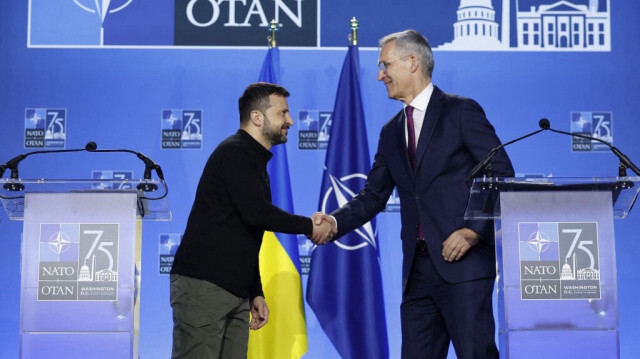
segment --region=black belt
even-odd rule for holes
[[[425,240],[417,240],[417,247],[421,252],[425,252],[427,251],[427,247],[426,242]]]

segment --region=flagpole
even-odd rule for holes
[[[274,48],[277,47],[276,34],[276,33],[282,25],[282,24],[277,23],[275,19],[272,19],[269,25],[270,36],[267,37],[268,42],[270,48]]]
[[[355,46],[359,45],[358,44],[358,30],[360,26],[359,22],[354,15],[350,21],[351,34],[349,35],[349,39],[350,45]]]

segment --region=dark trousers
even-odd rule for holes
[[[175,274],[170,275],[170,299],[173,312],[174,329],[173,335],[172,359],[245,359],[247,355],[249,331],[249,299],[238,297],[218,286],[206,281]]]
[[[427,252],[417,249],[408,283],[404,293],[401,307],[402,359],[446,359],[451,340],[458,359],[487,359],[499,357],[495,341],[495,326],[492,308],[492,292],[494,284],[493,278],[489,278],[454,284],[447,283],[438,274]]]

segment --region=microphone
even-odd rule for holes
[[[35,154],[52,153],[75,152],[87,151],[88,152],[124,152],[134,154],[145,163],[145,167],[143,179],[150,180],[152,170],[155,170],[157,175],[160,180],[165,181],[161,167],[151,159],[141,153],[126,149],[97,149],[97,145],[95,141],[90,141],[81,149],[46,150],[35,151],[21,154],[11,159],[4,164],[0,165],[0,179],[6,170],[10,168],[11,172],[10,178],[14,179],[18,179],[18,164],[27,157]],[[12,182],[3,184],[3,189],[11,191],[20,191],[24,190],[24,185],[18,182]],[[153,183],[139,183],[136,189],[146,192],[151,192],[158,189],[157,185]]]
[[[11,159],[4,164],[0,166],[0,179],[4,174],[7,169],[11,169],[10,179],[19,179],[18,171],[18,167],[19,163],[27,157],[35,154],[52,153],[75,152],[85,151],[85,149],[65,149],[61,150],[39,150],[21,154]],[[24,185],[15,181],[10,183],[5,183],[3,186],[4,189],[10,191],[20,191],[24,190]]]
[[[467,182],[468,181],[478,176],[482,171],[489,177],[493,177],[491,160],[499,150],[506,146],[519,141],[528,137],[532,136],[545,130],[544,128],[538,130],[515,139],[508,142],[502,144],[494,148],[488,153],[486,157],[473,168],[471,172],[467,178]],[[542,128],[542,120],[540,125]],[[548,119],[546,123],[548,124]]]
[[[620,164],[618,168],[618,177],[627,177],[626,169],[629,168],[637,175],[640,176],[640,169],[625,155],[618,149],[610,143],[606,141],[599,138],[578,133],[561,131],[562,130],[557,130],[550,127],[550,123],[548,119],[544,118],[540,120],[539,124],[542,130],[549,130],[553,132],[595,141],[602,143],[609,147],[613,154],[620,160]]]
[[[85,149],[87,151],[95,151],[97,149],[97,145],[96,142],[92,141],[90,141],[86,144]]]
[[[550,121],[547,119],[546,118],[542,118],[539,122],[539,127],[543,129],[543,130],[547,130],[550,129]]]

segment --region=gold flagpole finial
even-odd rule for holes
[[[360,26],[360,24],[356,17],[354,16],[350,21],[351,34],[349,36],[350,45],[354,45],[352,46],[358,45],[358,30]]]
[[[282,25],[283,24],[277,23],[275,19],[273,19],[269,24],[269,28],[270,34],[268,37],[269,47],[274,48],[277,46],[276,37],[276,33]]]

